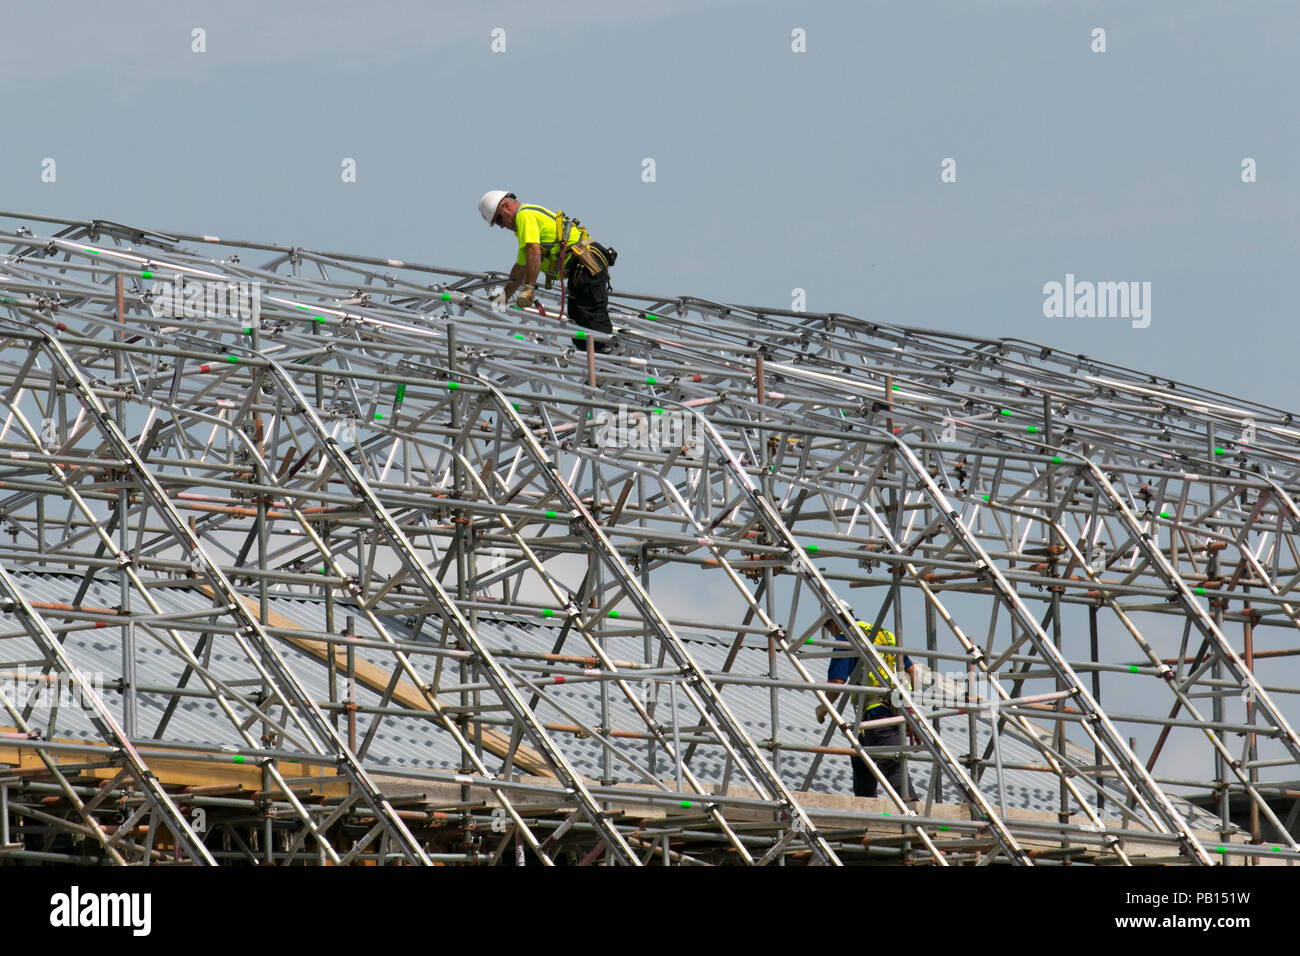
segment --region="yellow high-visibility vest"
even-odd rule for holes
[[[563,270],[565,263],[557,261],[561,239],[569,248],[588,238],[587,230],[566,217],[562,210],[558,213],[534,204],[521,204],[515,215],[515,229],[519,245],[517,264],[526,266],[527,244],[539,244],[542,256],[541,266],[543,274],[553,278],[558,276]]]

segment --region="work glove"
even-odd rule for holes
[[[500,287],[496,292],[491,299],[491,306],[494,311],[499,312],[504,312],[508,305],[508,300],[506,296],[504,287]]]
[[[817,721],[820,724],[824,722],[829,712],[828,707],[824,704],[818,704],[815,713]]]
[[[522,287],[517,296],[516,303],[520,308],[530,308],[533,304],[535,291],[533,286],[526,285]]]

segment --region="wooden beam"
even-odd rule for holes
[[[381,667],[358,658],[354,669],[356,680],[382,695],[387,690],[392,674]],[[538,752],[521,742],[516,748],[513,764],[523,772],[537,776],[554,777],[548,765]],[[392,700],[408,709],[432,712],[433,708],[418,687],[402,677],[393,691]],[[330,645],[323,641],[305,637],[284,637],[283,640],[323,662],[328,662]],[[510,735],[494,728],[483,728],[482,733],[483,747],[498,757],[504,758],[509,749]],[[272,610],[268,615],[267,625],[282,630],[304,630],[296,622]],[[346,671],[346,648],[333,644],[335,663],[342,673]],[[244,604],[254,616],[259,616],[259,602],[250,597],[241,595]],[[205,585],[200,589],[211,598],[210,588]]]

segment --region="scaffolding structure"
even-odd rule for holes
[[[1299,860],[1300,744],[1294,726],[1300,622],[1300,431],[1290,413],[1020,340],[975,338],[854,318],[614,291],[610,351],[560,317],[560,289],[540,291],[535,311],[494,305],[500,274],[93,222],[0,212],[0,862],[543,864],[1289,864]],[[889,629],[925,675],[915,688],[890,666],[856,621]],[[880,798],[858,800],[826,793],[853,754],[878,778]],[[865,724],[907,727],[896,748],[863,745],[864,706],[888,695],[896,715]],[[439,760],[376,758],[392,727]],[[826,682],[826,661],[839,652],[863,661],[846,688]],[[877,762],[901,757],[921,799],[896,792]],[[1020,779],[1048,802],[1034,811],[1009,805],[1007,782]],[[824,636],[828,620],[850,647]]]

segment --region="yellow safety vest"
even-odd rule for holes
[[[563,272],[565,263],[559,261],[559,249],[562,242],[566,247],[565,259],[568,259],[568,249],[587,243],[590,238],[586,229],[574,221],[566,218],[563,211],[555,212],[534,204],[522,204],[516,212],[515,229],[519,242],[518,265],[526,265],[526,246],[534,243],[540,246],[542,257],[542,271],[550,279],[557,277]]]
[[[878,628],[873,643],[878,647],[896,647],[896,638],[891,632],[883,628]],[[868,686],[878,687],[885,686],[881,684],[873,669],[869,668],[864,661],[862,667],[864,674],[864,683]],[[897,658],[895,653],[882,653],[881,657],[889,671],[896,672],[897,666]],[[873,696],[873,701],[867,703],[865,710],[869,711],[876,707],[888,704],[889,700]],[[857,626],[870,636],[872,628],[871,624],[861,621],[857,621]]]

